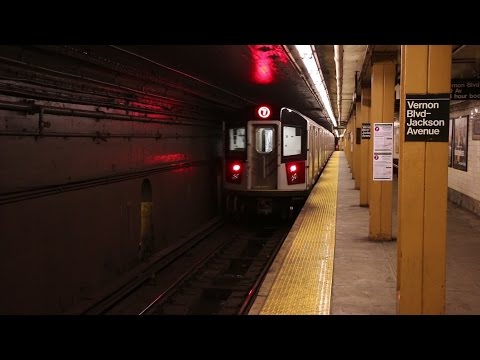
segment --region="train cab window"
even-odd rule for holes
[[[258,128],[255,135],[256,137],[255,147],[257,152],[265,154],[266,153],[271,153],[273,149],[273,142],[274,132],[273,128]]]
[[[245,150],[246,146],[246,129],[244,128],[232,128],[230,129],[229,130],[229,149],[230,151],[241,150]]]
[[[301,154],[302,150],[301,143],[301,135],[302,131],[299,127],[283,126],[283,156],[288,156],[297,155]]]

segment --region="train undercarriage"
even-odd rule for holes
[[[261,217],[271,217],[286,220],[291,220],[296,217],[304,205],[307,195],[303,194],[289,195],[284,194],[272,196],[265,194],[258,196],[254,196],[249,193],[246,197],[244,194],[237,192],[231,192],[226,194],[225,199],[225,214],[230,217],[238,218]]]

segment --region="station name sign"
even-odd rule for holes
[[[361,139],[370,139],[371,134],[370,131],[370,123],[362,123],[361,132]]]
[[[452,79],[451,84],[451,91],[450,96],[452,100],[469,100],[480,99],[480,79]]]
[[[450,98],[450,94],[406,94],[406,104],[405,141],[444,142],[448,142],[449,128]]]

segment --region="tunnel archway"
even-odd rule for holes
[[[141,230],[139,246],[139,258],[144,259],[148,257],[152,251],[153,239],[153,211],[152,192],[152,188],[150,180],[144,179],[142,183],[141,190],[141,205],[140,209],[141,215],[141,224],[140,228]]]

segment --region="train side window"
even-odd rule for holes
[[[302,150],[301,145],[301,137],[302,129],[297,127],[283,126],[283,156],[288,156],[297,155],[301,154]]]
[[[256,131],[256,138],[255,147],[257,152],[260,153],[271,153],[273,149],[273,138],[274,132],[273,128],[258,128]]]
[[[229,130],[229,149],[230,151],[241,150],[245,150],[246,146],[246,129],[244,128],[232,128],[230,129]]]

